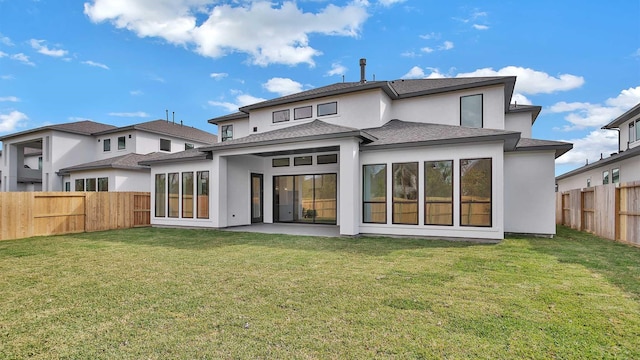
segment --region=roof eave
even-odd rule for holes
[[[399,143],[375,145],[368,145],[360,148],[361,151],[366,151],[381,150],[403,148],[412,147],[433,146],[471,143],[501,141],[504,141],[504,151],[512,151],[520,138],[520,133],[510,133],[508,134],[501,134],[467,137],[444,139],[431,140]]]
[[[548,145],[536,146],[518,147],[514,150],[517,152],[536,151],[551,151],[551,150],[555,151],[555,160],[569,151],[573,148],[573,144],[568,144],[566,145]]]
[[[608,130],[616,129],[623,123],[631,119],[636,116],[640,115],[640,103],[639,103],[612,121],[608,124],[602,127],[601,129],[610,129]]]
[[[209,151],[203,150],[200,147],[199,149],[202,153],[194,156],[179,158],[171,158],[161,159],[145,160],[138,162],[139,165],[146,166],[151,166],[154,164],[167,163],[171,163],[187,161],[194,161],[211,159],[212,158]]]

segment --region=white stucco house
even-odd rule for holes
[[[150,167],[137,164],[141,160],[196,147],[208,146],[216,142],[216,136],[198,129],[162,120],[156,120],[128,126],[120,127],[89,121],[83,121],[51,125],[2,136],[0,140],[3,148],[0,158],[0,191],[149,191]]]
[[[140,163],[151,166],[152,225],[222,228],[259,223],[286,223],[325,224],[338,227],[341,235],[376,234],[502,239],[505,232],[555,235],[554,189],[554,160],[572,148],[568,143],[531,139],[531,130],[541,107],[510,105],[516,77],[496,77],[377,81],[365,82],[363,64],[361,81],[334,84],[242,107],[239,112],[208,120],[218,126],[219,142],[213,145],[144,160]]]
[[[605,184],[630,182],[640,180],[640,103],[601,128],[618,132],[618,152],[614,153],[595,162],[586,165],[556,177],[557,191],[562,192],[574,189],[586,188]]]

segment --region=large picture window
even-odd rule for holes
[[[168,217],[178,218],[179,214],[179,173],[168,173]]]
[[[453,225],[453,160],[445,161],[428,161],[424,163],[425,183],[425,217],[424,221],[425,225]]]
[[[492,162],[490,158],[484,159],[460,159],[460,226],[483,226],[488,227],[492,226]]]
[[[197,174],[197,218],[202,218],[206,219],[209,218],[209,171],[198,171]]]
[[[461,126],[476,128],[483,128],[483,94],[477,94],[479,95],[464,96],[460,98],[460,106]]]
[[[155,217],[165,217],[166,215],[165,211],[166,207],[166,174],[155,174]]]
[[[373,165],[363,165],[363,223],[387,223],[386,182],[386,164],[377,164]]]
[[[193,172],[183,172],[182,175],[182,218],[193,218],[193,214],[194,200],[193,196],[194,190],[193,176]]]
[[[411,162],[409,163],[394,163],[392,171],[393,184],[392,188],[393,200],[393,224],[418,224],[418,162]]]

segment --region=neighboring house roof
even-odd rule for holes
[[[219,122],[223,122],[233,120],[244,119],[248,118],[248,114],[244,112],[237,112],[223,116],[215,118],[209,119],[208,122],[212,124],[216,124],[216,126]]]
[[[510,104],[508,113],[530,112],[532,113],[532,126],[534,123],[542,109],[542,106],[526,105]]]
[[[49,125],[37,128],[6,135],[0,138],[0,142],[10,138],[32,133],[48,130],[53,130],[76,134],[87,135],[91,135],[94,133],[117,128],[114,126],[95,122],[87,120],[81,121],[61,124]]]
[[[128,126],[115,128],[95,133],[94,135],[103,135],[130,130],[140,130],[163,135],[168,135],[199,142],[207,144],[215,144],[217,140],[217,136],[196,128],[180,124],[176,124],[165,120],[155,120]]]
[[[207,122],[215,124],[235,119],[242,118],[241,113],[248,113],[252,110],[287,104],[292,102],[303,101],[373,89],[379,89],[383,91],[392,99],[401,99],[473,88],[482,86],[499,85],[505,85],[505,113],[508,109],[516,79],[514,76],[499,77],[442,78],[438,79],[405,79],[390,81],[352,82],[337,83],[269,100],[246,106],[240,108],[240,113],[236,113],[211,119]]]
[[[636,156],[640,156],[640,147],[637,147],[615,154],[607,158],[605,158],[579,168],[560,175],[556,177],[556,181],[564,179],[590,170],[601,166],[606,165],[613,163]]]
[[[77,171],[91,170],[110,169],[142,170],[149,170],[149,166],[143,166],[139,164],[142,161],[152,159],[165,154],[154,152],[149,154],[140,154],[132,153],[96,161],[86,163],[64,168],[59,170],[58,174],[65,175]]]
[[[604,129],[614,129],[619,127],[620,125],[636,116],[640,115],[640,103],[635,106],[606,125],[601,128]]]
[[[573,148],[573,144],[565,142],[545,140],[534,139],[530,138],[521,138],[517,144],[516,151],[532,151],[551,150],[555,150],[555,158],[557,158],[569,151]]]
[[[156,157],[144,159],[138,163],[141,165],[147,166],[156,163],[179,162],[198,160],[211,159],[210,151],[203,151],[201,146],[201,148],[196,148],[174,153],[166,154],[163,153]]]
[[[519,132],[512,131],[478,128],[471,128],[459,126],[424,123],[407,122],[395,119],[388,122],[381,127],[371,128],[362,130],[376,138],[373,142],[363,145],[361,149],[366,150],[415,146],[434,145],[465,143],[473,141],[491,141],[504,140],[505,144],[505,150],[514,150],[520,136]]]

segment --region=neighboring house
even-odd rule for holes
[[[640,180],[640,104],[638,104],[603,127],[605,129],[618,131],[618,152],[614,153],[607,157],[556,177],[557,191],[562,192],[574,189],[586,188],[606,184],[636,181]]]
[[[552,236],[555,232],[554,159],[573,148],[569,143],[531,139],[531,128],[541,107],[510,105],[516,77],[457,78],[366,82],[363,77],[360,82],[338,83],[242,107],[239,112],[208,121],[218,126],[220,142],[210,146],[158,157],[140,163],[151,166],[153,225],[224,228],[255,223],[295,223],[336,225],[341,235],[376,234],[502,239],[505,232],[538,234]]]
[[[90,121],[84,121],[51,125],[7,135],[0,137],[3,145],[2,158],[0,162],[1,181],[0,190],[5,191],[149,191],[149,168],[136,164],[141,160],[162,154],[183,151],[191,148],[211,145],[217,141],[215,135],[190,127],[172,123],[164,120],[157,120],[124,127],[117,127]]]

